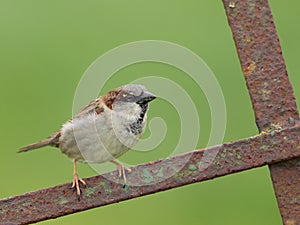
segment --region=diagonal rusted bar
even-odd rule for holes
[[[248,169],[278,162],[300,156],[300,137],[299,139],[300,126],[294,127],[259,135],[234,142],[221,145],[202,150],[198,150],[184,154],[134,167],[128,177],[129,183],[140,184],[139,186],[126,186],[122,189],[122,184],[104,179],[103,175],[85,179],[89,187],[82,188],[83,193],[79,202],[74,191],[70,187],[70,183],[65,184],[5,199],[0,200],[0,218],[1,224],[26,224],[57,217],[85,210],[99,206],[105,205],[177,187],[192,183],[210,179]],[[113,179],[118,179],[116,171],[111,173],[105,174]],[[215,158],[209,157],[216,154]]]
[[[299,122],[299,116],[291,84],[288,78],[287,72],[273,19],[269,5],[267,0],[237,0],[233,1],[227,0],[223,0],[225,7],[229,23],[232,31],[242,68],[247,84],[255,113],[257,125],[260,131],[269,131],[283,128],[293,126]],[[280,209],[284,224],[300,224],[300,158],[270,166],[271,173],[278,203]]]

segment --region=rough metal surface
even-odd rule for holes
[[[267,0],[237,0],[235,1],[223,0],[225,7],[229,23],[232,31],[242,68],[247,84],[255,113],[256,122],[260,131],[270,131],[292,126],[299,123],[299,116],[291,84],[288,78],[287,72],[273,19],[269,5]],[[295,160],[270,166],[271,173],[276,195],[284,224],[300,224],[300,196],[299,192],[300,188],[300,158]]]
[[[5,199],[0,200],[0,218],[1,224],[27,224],[57,217],[96,207],[113,203],[153,193],[188,184],[218,177],[244,170],[278,162],[300,156],[300,137],[299,139],[300,126],[296,126],[279,131],[274,131],[234,142],[191,152],[173,157],[133,167],[131,173],[127,175],[129,183],[141,184],[137,186],[132,185],[123,187],[123,185],[117,182],[107,180],[102,176],[97,176],[85,179],[88,186],[82,189],[83,193],[79,201],[77,198],[75,190],[70,188],[71,183],[69,183]],[[104,175],[119,181],[116,171]],[[215,157],[209,157],[215,154]]]
[[[300,213],[300,190],[299,186],[300,180],[300,158],[296,158],[291,160],[283,162],[278,163],[273,165],[270,165],[272,178],[273,179],[273,183],[276,188],[276,194],[279,201],[278,202],[279,207],[284,219],[284,223],[288,225],[295,225],[300,224],[300,219],[299,221]]]
[[[273,19],[267,0],[242,0],[236,1],[234,9],[228,5],[234,1],[224,0],[224,2],[229,23],[233,33],[233,37],[235,42],[242,68],[247,84],[255,113],[256,121],[260,131],[279,129],[288,126],[293,126],[299,117],[293,92],[287,73],[282,53]]]

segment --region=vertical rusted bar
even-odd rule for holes
[[[292,126],[299,122],[299,116],[291,84],[289,80],[280,45],[273,19],[269,5],[267,0],[237,0],[233,1],[227,0],[223,0],[229,22],[243,71],[247,84],[255,113],[256,122],[258,127],[261,132],[266,132]],[[272,179],[279,207],[284,224],[300,224],[300,158],[289,161],[283,162],[270,166]]]
[[[295,225],[300,224],[300,158],[294,158],[296,159],[281,162],[276,164],[270,165],[269,166],[271,173],[273,184],[275,188],[276,192],[276,196],[278,200],[278,204],[284,221],[284,224],[289,225]]]

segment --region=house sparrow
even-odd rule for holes
[[[69,121],[64,124],[61,129],[48,138],[24,147],[19,150],[19,152],[24,152],[46,146],[52,146],[60,148],[61,152],[73,159],[74,170],[72,187],[76,188],[78,196],[80,196],[80,192],[79,182],[86,184],[84,180],[78,177],[76,166],[76,162],[101,163],[109,161],[117,165],[120,178],[122,176],[124,180],[124,184],[126,184],[126,177],[125,170],[131,170],[115,160],[135,145],[143,133],[146,125],[146,116],[148,109],[148,103],[157,97],[147,91],[144,86],[135,84],[128,84],[110,91],[106,94],[97,98],[91,102]]]

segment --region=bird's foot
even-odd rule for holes
[[[79,178],[77,173],[74,173],[73,183],[72,184],[72,188],[74,188],[75,186],[77,193],[77,195],[80,196],[81,194],[80,185],[79,187],[79,182],[81,182],[85,187],[86,185],[86,183],[83,179]]]
[[[77,173],[76,163],[76,159],[74,159],[73,164],[73,179],[72,188],[76,187],[77,194],[78,198],[81,194],[80,185],[79,187],[79,182],[80,182],[85,186],[86,186],[86,182],[83,179],[79,178],[78,174]]]
[[[117,169],[119,174],[119,177],[123,177],[124,182],[124,186],[125,186],[127,182],[125,170],[128,170],[126,171],[131,172],[131,169],[127,167],[126,167],[122,164],[116,161],[110,161],[113,163],[117,165]]]

